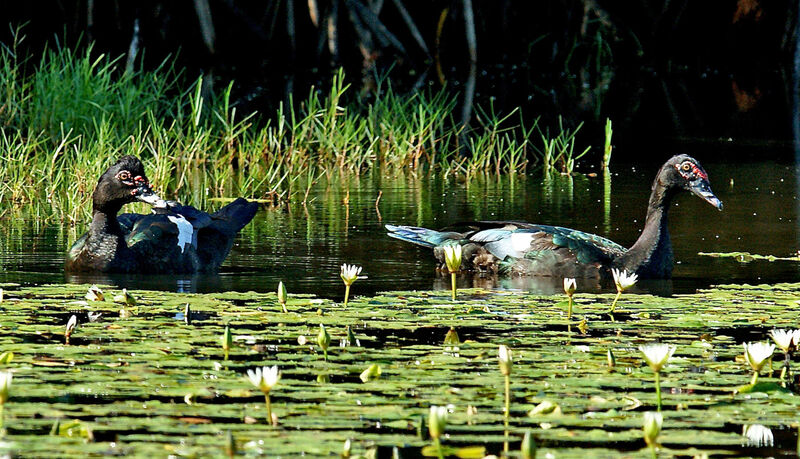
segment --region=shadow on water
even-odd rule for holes
[[[447,289],[446,279],[436,273],[436,264],[429,250],[386,237],[383,225],[389,223],[441,228],[460,221],[512,219],[563,226],[597,234],[629,247],[641,232],[652,178],[661,161],[635,165],[612,164],[610,182],[601,177],[551,175],[543,179],[540,173],[524,176],[477,176],[467,181],[437,175],[384,177],[374,174],[320,184],[311,195],[309,206],[293,203],[280,210],[262,210],[244,230],[219,274],[186,276],[150,275],[103,275],[63,274],[64,252],[86,226],[47,225],[22,217],[5,220],[0,241],[0,282],[35,284],[66,282],[95,283],[183,292],[248,291],[271,292],[282,279],[292,292],[312,293],[334,299],[344,294],[338,271],[343,262],[362,265],[368,278],[357,282],[352,291],[357,295],[389,290]],[[697,252],[726,252],[737,251],[784,256],[796,253],[798,238],[795,175],[793,166],[767,162],[735,164],[705,163],[715,192],[725,204],[725,211],[718,212],[700,200],[688,195],[679,197],[670,211],[670,228],[676,263],[672,280],[640,282],[641,291],[662,295],[691,292],[710,285],[730,282],[771,283],[796,279],[800,271],[797,263],[756,261],[748,263],[699,256]],[[560,278],[519,278],[463,274],[458,285],[521,290],[549,294],[561,292]],[[581,282],[579,291],[608,291],[610,286]],[[377,209],[375,204],[379,191],[383,194]],[[693,154],[703,161],[702,150]],[[343,202],[349,192],[349,205]]]

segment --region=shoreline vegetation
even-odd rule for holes
[[[223,200],[232,196],[246,196],[272,206],[306,200],[312,188],[337,176],[360,175],[368,172],[425,174],[431,172],[466,176],[525,173],[541,167],[547,172],[573,173],[576,161],[591,149],[575,145],[581,125],[570,129],[561,123],[553,130],[535,121],[527,123],[518,110],[499,115],[490,107],[476,106],[472,124],[466,128],[458,122],[457,96],[446,88],[401,94],[394,91],[387,77],[378,78],[374,93],[362,96],[349,88],[341,70],[333,77],[327,93],[315,87],[304,98],[292,100],[271,114],[241,114],[231,103],[232,82],[220,92],[205,93],[202,78],[183,86],[184,77],[168,61],[151,71],[127,69],[124,60],[94,53],[90,44],[82,53],[57,46],[46,49],[38,62],[17,54],[18,43],[25,38],[17,33],[17,42],[0,49],[0,140],[4,167],[0,168],[0,215],[22,211],[31,218],[75,223],[89,218],[91,194],[98,176],[113,158],[126,154],[138,155],[145,163],[149,178],[165,196],[202,207],[209,199]],[[594,162],[608,161],[611,139],[598,139]]]

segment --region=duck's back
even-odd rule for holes
[[[258,205],[239,198],[213,214],[206,213],[192,207],[174,203],[167,209],[156,209],[154,214],[146,215],[127,214],[121,215],[131,226],[130,232],[127,236],[128,245],[137,255],[144,266],[149,266],[152,272],[172,272],[176,273],[209,272],[216,272],[231,250],[236,235],[255,215]]]

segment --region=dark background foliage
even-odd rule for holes
[[[586,134],[598,139],[607,116],[615,122],[615,142],[629,156],[636,152],[623,147],[655,139],[671,142],[746,140],[777,157],[788,154],[791,137],[792,99],[791,66],[796,35],[797,2],[786,0],[661,1],[563,0],[271,0],[256,2],[226,0],[124,1],[87,0],[74,2],[60,1],[3,2],[2,21],[12,26],[4,29],[0,39],[10,43],[14,26],[24,24],[24,53],[35,58],[47,44],[83,47],[93,42],[95,51],[113,56],[134,54],[145,67],[154,67],[172,55],[185,78],[193,79],[202,74],[219,88],[234,79],[234,99],[241,110],[269,113],[290,94],[304,96],[312,85],[324,88],[334,70],[342,66],[362,101],[368,101],[377,75],[388,75],[394,88],[403,92],[442,85],[469,97],[466,87],[473,71],[477,83],[473,103],[507,111],[519,106],[527,117],[541,116],[552,123],[559,114],[573,124],[587,122]],[[474,28],[477,64],[471,69],[469,30]],[[469,20],[468,9],[474,13],[474,22]],[[752,149],[733,153],[754,154]]]

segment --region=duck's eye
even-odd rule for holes
[[[686,172],[688,172],[692,170],[693,169],[692,164],[688,162],[684,162],[681,166],[681,169]]]
[[[117,178],[122,181],[128,181],[131,179],[131,175],[128,171],[122,170],[124,171],[120,171],[117,175]]]

